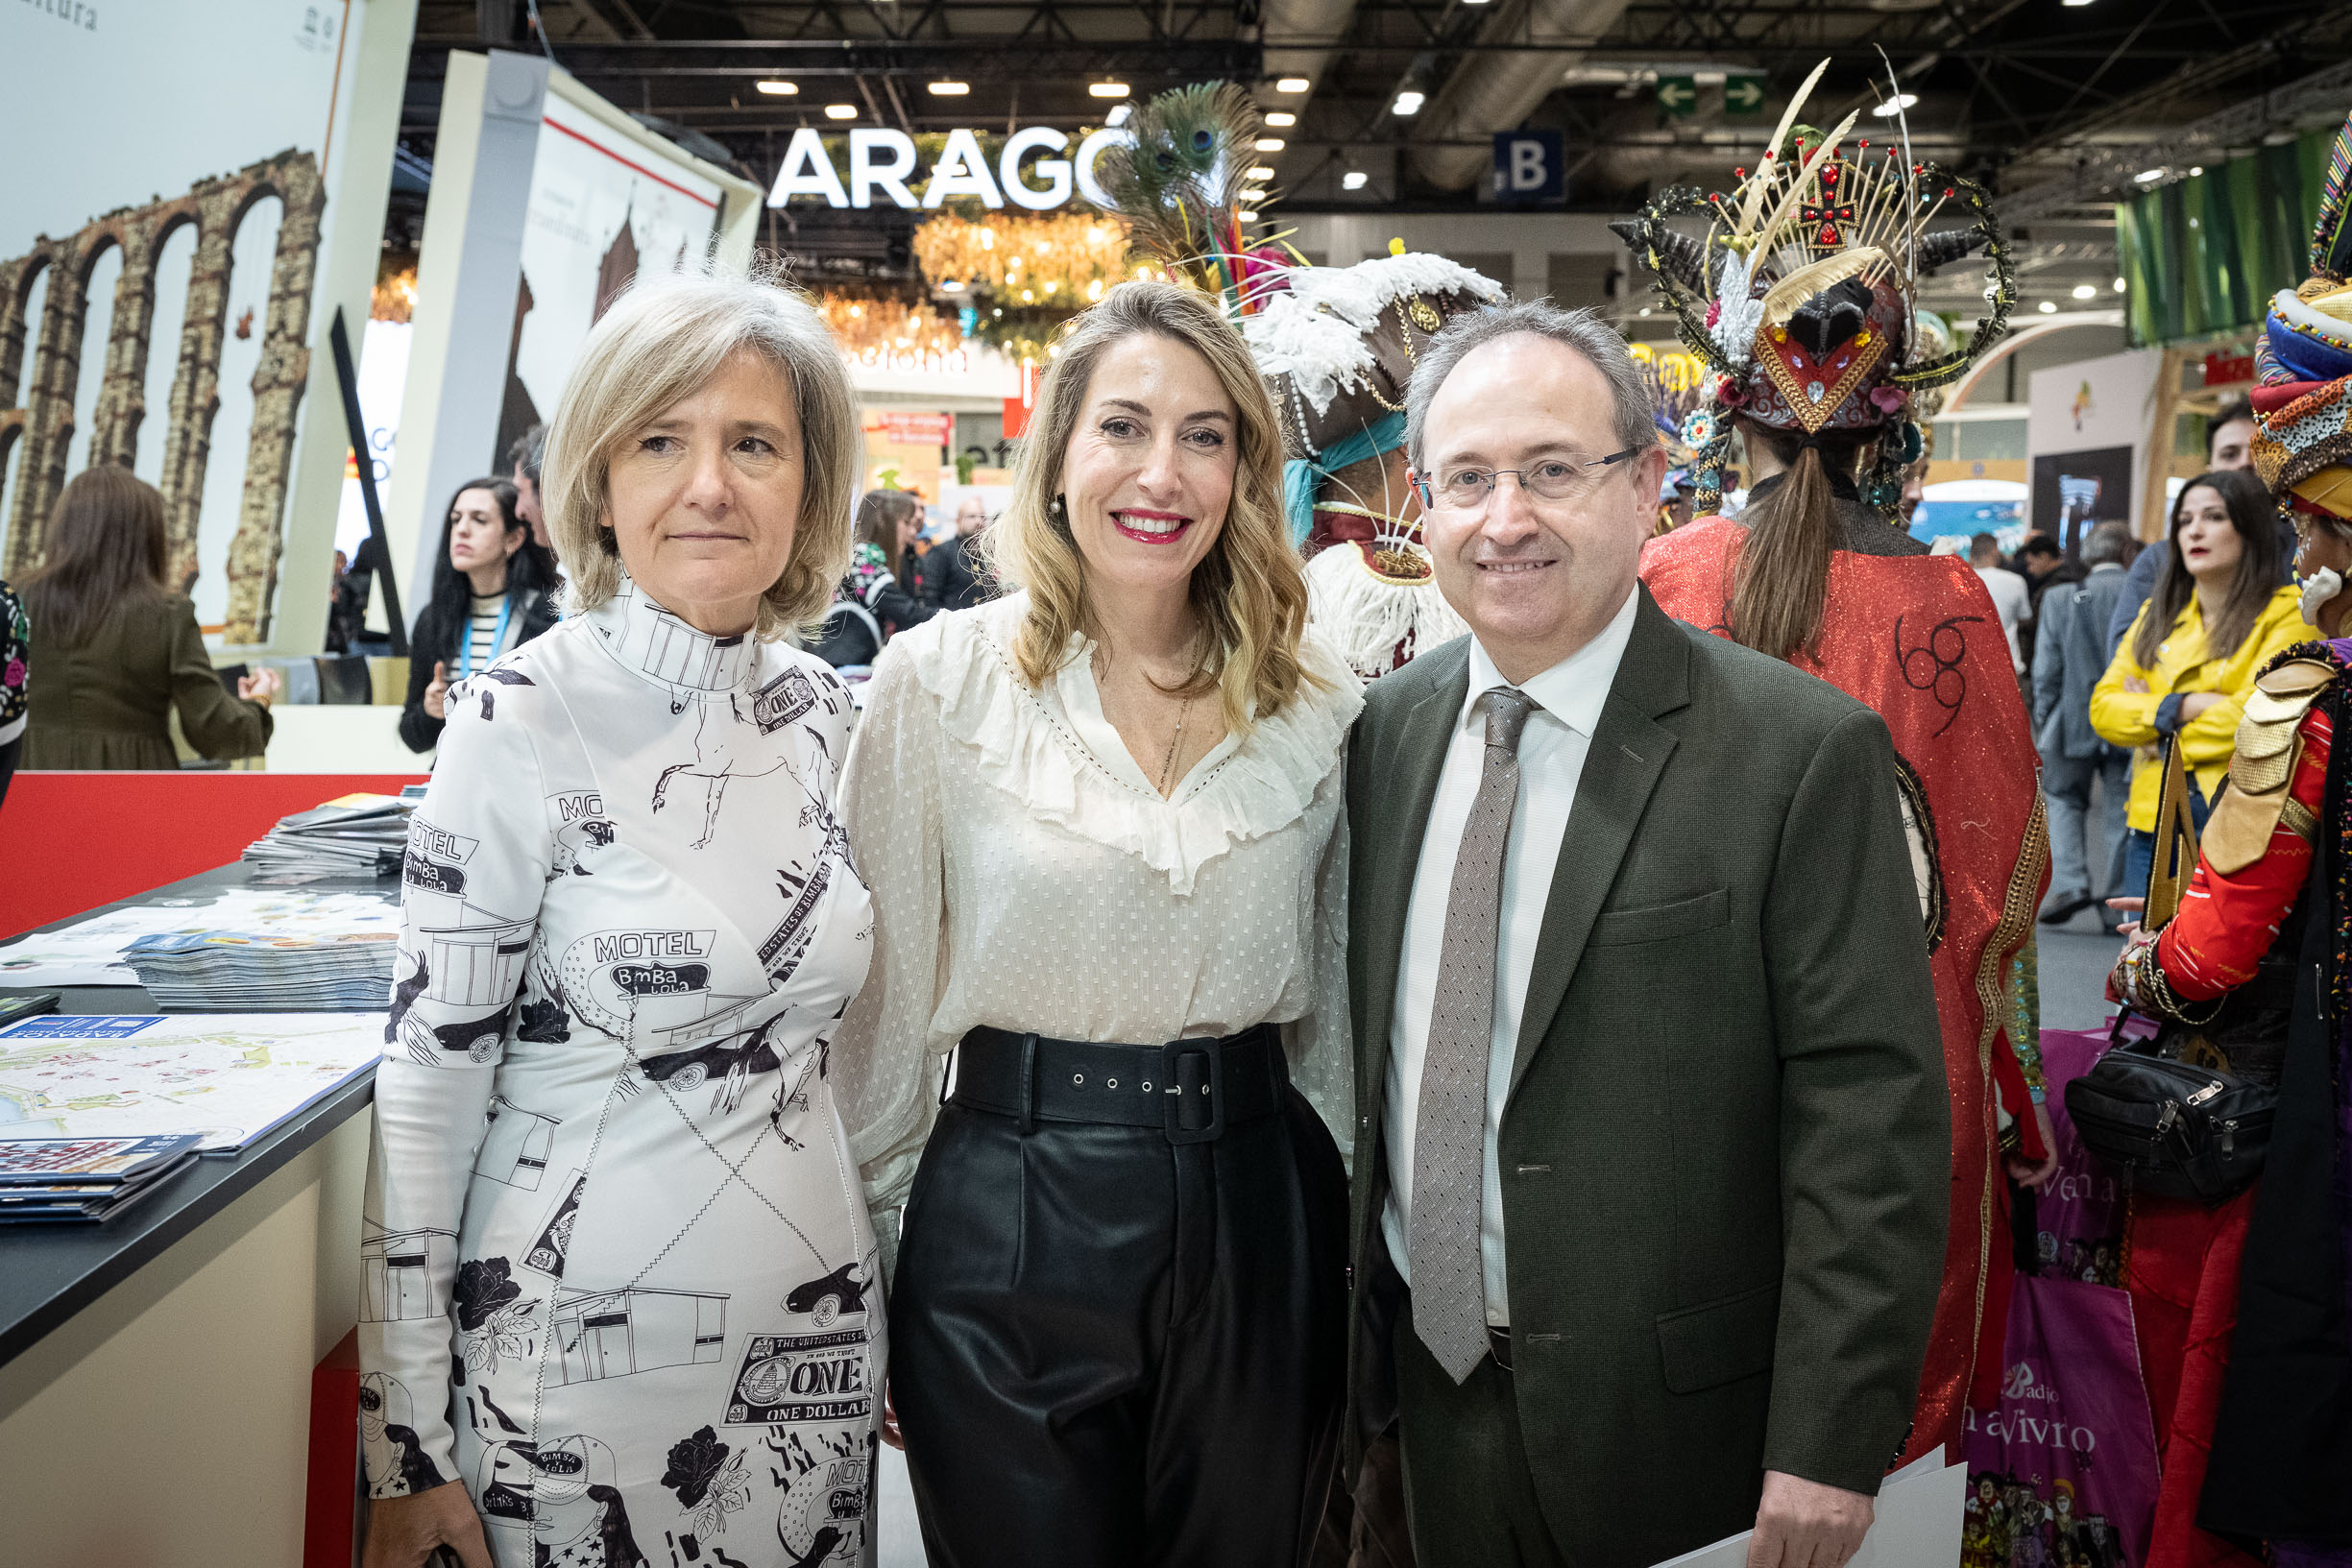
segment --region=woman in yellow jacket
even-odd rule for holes
[[[2134,748],[2123,889],[2135,896],[2146,888],[2151,866],[2164,741],[2176,737],[2190,782],[2192,814],[2199,830],[2226,775],[2243,700],[2260,670],[2276,652],[2315,635],[2299,613],[2297,589],[2285,579],[2273,504],[2262,484],[2249,471],[2213,471],[2192,480],[2180,493],[2170,521],[2168,558],[2155,586],[2091,696],[2090,716],[2095,732],[2113,744]]]

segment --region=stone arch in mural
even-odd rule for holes
[[[122,249],[89,448],[91,461],[132,465],[147,420],[145,391],[160,256],[174,230],[191,223],[198,230],[165,428],[160,488],[165,500],[171,582],[181,584],[195,567],[197,525],[209,461],[233,242],[246,216],[263,199],[277,197],[282,211],[274,252],[238,521],[228,554],[226,639],[235,644],[265,639],[282,535],[297,413],[308,374],[307,329],[325,193],[313,154],[291,150],[227,176],[200,181],[184,196],[109,212],[65,239],[39,238],[28,254],[0,264],[0,444],[22,443],[14,494],[0,496],[11,521],[0,574],[19,576],[39,561],[46,519],[63,487],[91,272],[108,245]],[[45,268],[52,277],[37,331],[24,317],[32,279]]]
[[[10,459],[22,447],[27,416],[19,395],[29,332],[28,316],[34,288],[47,271],[50,259],[46,251],[38,251],[12,262],[0,263],[0,487],[8,482]],[[12,547],[0,564],[0,575],[10,575],[16,552]],[[8,495],[0,489],[0,524],[5,523]],[[13,532],[0,525],[1,536]]]

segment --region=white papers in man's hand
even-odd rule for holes
[[[1940,1465],[1940,1451],[1890,1476],[1880,1487],[1871,1530],[1848,1568],[1957,1568],[1966,1492],[1965,1464]],[[1655,1568],[1745,1568],[1754,1532],[1747,1532],[1658,1564]]]

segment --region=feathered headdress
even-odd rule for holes
[[[2280,290],[2272,302],[2257,350],[2257,387],[2251,397],[2258,427],[2251,453],[2256,470],[2283,505],[2352,519],[2352,120],[2348,120],[2334,147],[2310,252],[2310,276],[2299,287]]]
[[[1499,284],[1441,255],[1404,252],[1398,243],[1390,254],[1345,267],[1296,267],[1284,275],[1286,286],[1240,324],[1282,421],[1285,446],[1284,499],[1294,543],[1310,552],[1307,572],[1313,618],[1362,677],[1373,678],[1467,629],[1433,586],[1431,567],[1404,495],[1350,493],[1339,478],[1346,470],[1394,451],[1405,443],[1405,392],[1419,353],[1449,320],[1507,298]]]
[[[1982,187],[1909,155],[1907,126],[1899,119],[1896,143],[1874,151],[1867,138],[1846,147],[1854,114],[1825,134],[1797,118],[1827,66],[1826,60],[1796,92],[1758,167],[1734,171],[1738,181],[1728,194],[1669,187],[1629,220],[1611,225],[1655,275],[1687,346],[1715,369],[1710,399],[1724,414],[1694,416],[1699,507],[1716,506],[1734,410],[1765,426],[1811,437],[1826,429],[1879,432],[1879,460],[1864,488],[1865,498],[1885,510],[1899,502],[1902,469],[1919,456],[1921,442],[1910,409],[1912,396],[1955,380],[2003,333],[2015,293],[2008,251]],[[1965,350],[1930,344],[1911,326],[1919,278],[1981,248],[1986,255],[1989,309]],[[1952,206],[1971,220],[1964,228],[1930,232],[1928,225]],[[1708,223],[1700,238],[1675,229],[1674,221],[1695,216]]]
[[[1208,83],[1164,91],[1137,108],[1128,121],[1130,140],[1104,150],[1096,163],[1097,181],[1130,226],[1130,253],[1148,259],[1175,279],[1221,297],[1229,314],[1249,314],[1277,281],[1289,259],[1267,244],[1251,242],[1248,229],[1258,220],[1247,215],[1248,173],[1263,125],[1255,104],[1243,88],[1228,83]]]

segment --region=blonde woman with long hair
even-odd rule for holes
[[[1242,339],[1206,298],[1168,284],[1124,284],[1073,325],[1048,373],[1009,508],[988,537],[1013,596],[937,618],[896,639],[879,662],[844,782],[843,821],[876,905],[876,964],[834,1048],[832,1065],[885,1249],[896,1246],[892,1312],[895,1402],[933,1564],[1289,1563],[1314,1529],[1330,1471],[1342,1383],[1346,1193],[1340,1154],[1315,1105],[1345,1128],[1349,1093],[1344,946],[1343,741],[1361,701],[1348,668],[1306,628],[1306,589],[1283,525],[1277,421]]]

